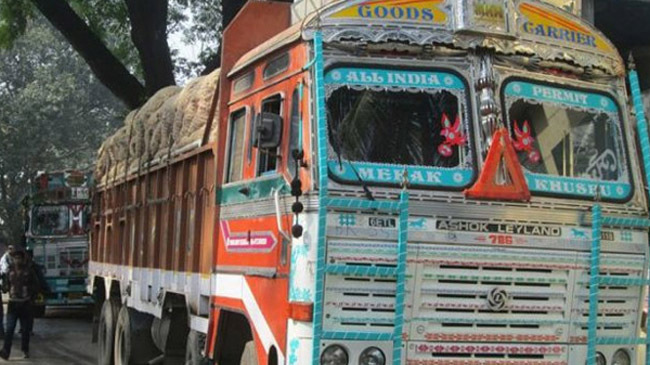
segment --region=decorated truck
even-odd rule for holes
[[[30,192],[24,202],[26,206],[26,246],[33,251],[33,259],[44,278],[49,290],[40,295],[36,308],[36,314],[43,316],[46,306],[88,306],[93,304],[92,298],[86,290],[88,277],[89,239],[87,228],[89,217],[90,200],[89,193],[92,180],[91,174],[75,170],[52,172],[41,172],[33,179]]]
[[[125,126],[103,144],[97,166],[93,209],[89,290],[98,298],[99,363],[276,364],[541,365],[650,363],[640,356],[643,300],[648,281],[648,209],[643,176],[650,171],[650,148],[636,72],[599,31],[579,17],[580,2],[565,0],[566,9],[533,0],[301,0],[293,4],[258,0],[249,1],[223,33],[221,69],[181,87],[165,88],[127,118]]]

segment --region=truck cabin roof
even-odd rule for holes
[[[426,0],[415,2],[397,2],[389,0],[372,1],[364,0],[341,0],[332,2],[300,19],[294,19],[294,24],[238,58],[227,76],[232,77],[251,65],[284,47],[300,40],[311,40],[316,32],[320,32],[325,44],[369,52],[380,52],[394,49],[396,44],[401,44],[411,52],[431,52],[431,50],[462,51],[489,49],[497,54],[521,57],[523,62],[532,66],[541,63],[570,72],[579,72],[586,68],[588,74],[599,76],[622,76],[625,70],[624,63],[616,48],[600,31],[577,16],[553,6],[535,0],[505,1],[500,3],[477,7],[470,2],[454,2],[450,4],[437,0]]]

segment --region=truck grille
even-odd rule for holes
[[[368,277],[352,275],[327,274],[325,279],[324,306],[325,317],[323,322],[324,330],[329,331],[346,331],[392,333],[394,325],[395,307],[395,293],[396,281],[395,277]],[[396,264],[396,243],[382,242],[362,243],[333,241],[328,244],[328,255],[327,259],[329,263],[354,267],[367,267],[394,268]]]
[[[417,280],[421,289],[413,299],[414,304],[410,334],[410,339],[417,340],[440,341],[533,342],[566,342],[570,317],[569,299],[567,295],[572,270],[575,266],[575,258],[570,254],[558,254],[546,253],[543,259],[536,253],[517,250],[476,249],[431,245],[420,247],[417,263]]]
[[[553,344],[585,343],[588,312],[588,281],[589,253],[570,251],[533,250],[505,247],[475,247],[471,246],[411,243],[408,247],[405,320],[403,337],[407,340],[408,364],[566,364],[567,347]],[[325,278],[323,331],[341,331],[393,333],[395,311],[395,277],[369,277],[328,273]],[[632,336],[637,324],[640,287],[602,286],[599,309],[599,336]],[[358,240],[354,242],[338,240],[328,242],[327,260],[330,265],[361,267],[395,267],[396,243]],[[601,260],[602,274],[640,277],[644,269],[643,256],[603,254]],[[465,346],[462,353],[452,351],[450,345]]]
[[[639,298],[641,298],[641,288],[637,286],[600,286],[598,314],[598,335],[609,337],[627,337],[632,336],[637,327],[637,320],[639,312]],[[587,330],[589,299],[589,256],[580,254],[579,259],[582,266],[581,270],[576,273],[577,279],[576,283],[577,287],[575,302],[573,306],[573,318],[570,341],[574,343],[585,343],[587,338]],[[643,258],[627,255],[606,254],[601,257],[600,274],[621,277],[642,277],[644,265]]]

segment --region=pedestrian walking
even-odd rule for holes
[[[12,253],[14,252],[15,246],[11,244],[9,245],[8,245],[7,249],[0,259],[0,274],[5,275],[8,273],[9,269],[9,265],[11,264],[12,260]]]
[[[33,265],[29,261],[24,250],[19,248],[15,248],[11,255],[12,262],[9,266],[9,270],[7,276],[9,298],[7,314],[7,321],[5,331],[4,345],[2,350],[0,350],[0,358],[8,360],[11,351],[14,333],[17,322],[20,321],[21,328],[26,329],[31,329],[33,324],[33,302],[38,292],[39,287],[38,278]],[[21,349],[25,358],[29,358],[29,354],[30,330],[24,330],[22,333]]]
[[[50,289],[45,278],[44,272],[44,268],[34,260],[34,255],[33,248],[27,246],[25,250],[28,265],[32,266],[36,274],[38,283],[37,287],[38,289],[32,304],[33,314],[33,319],[44,315],[44,305],[45,296],[50,293]],[[30,336],[34,336],[33,325],[33,321],[31,321],[32,326],[30,329]],[[22,324],[19,333],[22,333],[23,329]],[[39,307],[41,311],[39,313]]]
[[[7,278],[6,278],[11,260],[11,254],[14,250],[14,246],[10,244],[7,247],[7,249],[0,259],[0,289],[6,286]],[[0,339],[3,339],[5,334],[4,317],[4,305],[2,295],[0,295]]]

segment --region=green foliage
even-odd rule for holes
[[[197,76],[202,70],[202,66],[206,64],[210,58],[218,53],[220,44],[222,28],[221,0],[175,0],[170,8],[170,14],[175,13],[180,13],[184,17],[179,17],[176,22],[169,23],[175,27],[170,29],[171,32],[179,32],[182,36],[182,43],[194,46],[198,51],[196,60],[191,60],[178,56],[174,57],[176,61],[177,69],[177,75],[184,76]]]
[[[169,4],[168,23],[168,35],[177,34],[174,38],[180,42],[170,44],[172,55],[176,65],[176,78],[185,79],[199,74],[210,57],[218,53],[221,30],[221,0],[168,0]],[[125,65],[127,69],[142,81],[142,66],[136,49],[131,39],[130,32],[131,26],[126,5],[124,0],[68,0],[69,4],[113,53]],[[27,22],[38,13],[29,0],[0,0],[0,48],[8,48],[24,33]],[[195,50],[197,59],[188,58],[186,54],[188,48]]]
[[[25,31],[28,19],[34,14],[32,4],[26,0],[0,0],[0,48],[6,48],[10,47],[18,36],[22,35]]]
[[[11,49],[0,51],[0,148],[0,242],[7,239],[16,241],[23,231],[20,201],[29,188],[29,180],[40,170],[59,170],[67,168],[89,169],[92,165],[98,148],[102,141],[120,125],[126,111],[120,102],[95,79],[82,59],[78,57],[65,40],[39,16],[27,23],[24,35],[16,39]]]

